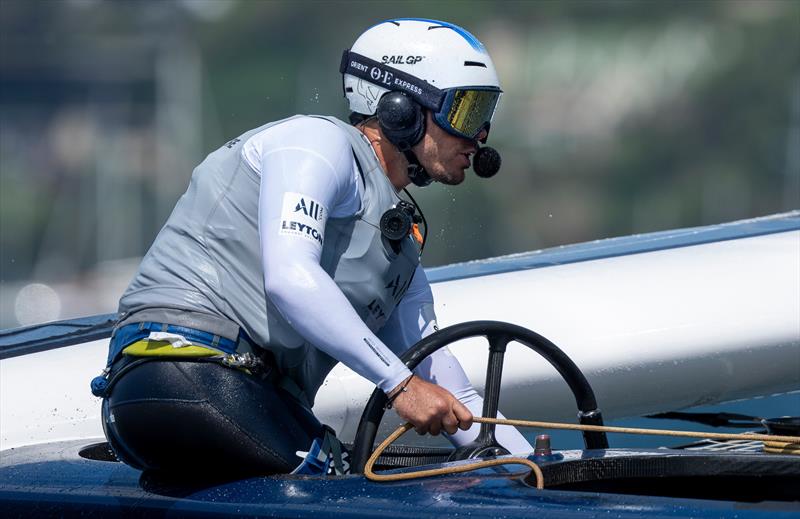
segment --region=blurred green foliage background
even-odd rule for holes
[[[470,176],[463,186],[414,189],[431,227],[423,261],[431,266],[614,236],[715,223],[800,208],[800,2],[795,0],[565,1],[304,1],[234,0],[0,0],[0,248],[1,326],[113,309],[115,299],[187,184],[193,166],[227,140],[268,121],[303,112],[347,116],[338,69],[341,53],[361,32],[378,21],[395,17],[421,17],[447,20],[467,28],[483,42],[495,61],[505,92],[492,129],[491,144],[503,154],[503,169],[492,181]]]

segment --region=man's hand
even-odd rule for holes
[[[450,434],[454,434],[459,428],[466,430],[471,427],[473,420],[473,414],[446,389],[423,380],[413,375],[406,386],[406,390],[397,396],[393,403],[394,408],[401,418],[411,423],[419,434],[429,433],[436,436],[443,430]],[[406,382],[405,380],[390,392],[389,396],[394,395]]]

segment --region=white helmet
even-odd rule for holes
[[[397,91],[406,94],[422,107],[431,111],[437,124],[449,132],[462,137],[475,138],[481,130],[488,129],[502,90],[492,61],[483,45],[470,33],[458,26],[445,22],[423,19],[402,18],[382,22],[370,28],[361,35],[350,49],[344,52],[340,69],[343,74],[344,92],[352,112],[368,116],[374,115],[380,99],[388,92]]]

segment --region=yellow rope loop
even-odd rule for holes
[[[764,451],[768,453],[800,455],[800,437],[769,435],[749,433],[734,434],[631,428],[532,421],[476,417],[473,422],[522,427],[533,427],[543,429],[558,429],[584,431],[650,435],[707,439],[760,441],[764,442]],[[511,464],[518,464],[528,466],[536,477],[536,487],[541,490],[544,486],[544,479],[541,469],[533,462],[526,458],[512,457],[478,461],[469,464],[393,474],[378,474],[372,470],[377,460],[386,448],[413,427],[410,423],[406,423],[391,434],[376,448],[366,463],[364,473],[368,480],[382,482],[396,481],[466,472],[486,467]]]
[[[779,441],[764,441],[764,451],[773,454],[777,454],[800,455],[800,438],[794,443]]]
[[[372,454],[365,465],[364,473],[368,480],[379,482],[387,482],[421,478],[449,474],[461,473],[492,466],[518,464],[528,466],[536,476],[536,488],[543,489],[544,485],[544,479],[541,469],[533,462],[525,458],[516,457],[477,461],[469,464],[450,467],[446,467],[394,474],[378,474],[373,471],[374,464],[387,447],[413,427],[409,422],[397,429],[378,446]]]

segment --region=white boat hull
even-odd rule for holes
[[[504,272],[495,266],[515,264],[513,258],[492,259],[431,273],[440,327],[472,320],[507,321],[534,330],[554,342],[572,358],[592,384],[605,419],[632,416],[800,389],[800,230],[792,230],[681,246],[607,254],[602,242],[586,245],[587,257],[549,266],[540,265]],[[89,394],[88,383],[104,367],[108,341],[104,340],[0,360],[0,449],[45,442],[102,436],[98,399]],[[506,356],[501,409],[507,416],[524,419],[575,421],[576,406],[565,383],[547,362],[520,345],[511,345]],[[319,392],[314,410],[321,420],[335,428],[345,441],[351,440],[365,403],[374,387],[342,365],[336,366]],[[474,338],[451,346],[478,390],[483,386],[488,345]],[[564,257],[558,250],[542,252],[540,256]],[[800,219],[800,213],[790,213],[789,218]],[[397,423],[387,419],[387,429]]]

